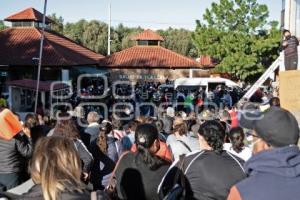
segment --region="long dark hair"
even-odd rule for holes
[[[109,122],[105,122],[101,124],[98,137],[97,141],[97,145],[102,153],[107,154],[108,145],[107,142],[107,135],[111,132],[113,128],[111,123]]]
[[[53,136],[61,136],[66,137],[73,140],[78,139],[80,139],[80,134],[78,128],[76,126],[75,122],[71,119],[62,119],[58,121],[55,127],[53,132]]]
[[[238,153],[239,153],[243,150],[244,144],[244,139],[245,137],[243,129],[240,127],[235,127],[230,130],[229,137],[230,141],[232,145],[233,150],[237,152]]]
[[[225,136],[225,132],[223,127],[220,122],[219,122],[215,120],[209,120],[200,125],[200,127],[198,133],[202,136],[203,136],[206,141],[208,144],[213,150],[214,151],[219,154],[220,153],[223,151],[223,147]]]
[[[155,155],[152,154],[149,149],[151,148],[155,141],[159,139],[159,134],[157,129],[154,125],[144,123],[146,124],[141,124],[137,126],[137,128],[135,132],[135,142],[137,146],[137,157],[140,156],[145,164],[148,165],[151,170],[154,170],[160,167],[164,162],[163,160]],[[138,164],[138,159],[136,159],[136,163]]]

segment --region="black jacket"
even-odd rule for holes
[[[141,157],[136,155],[138,153],[128,153],[122,157],[116,171],[117,187],[118,195],[120,199],[133,200],[154,200],[158,199],[157,190],[159,184],[162,178],[169,168],[169,164],[167,162],[162,165],[156,170],[152,170],[143,162]]]
[[[8,141],[6,140],[0,139],[0,173],[14,173],[21,172],[24,165],[24,163],[22,163],[22,157],[28,159],[31,157],[33,149],[32,147],[32,143],[31,139],[26,137],[25,135],[17,134],[12,140]]]
[[[229,193],[231,187],[238,182],[246,177],[243,167],[244,161],[237,157],[225,151],[223,151],[220,155],[212,151],[199,151],[190,154],[185,158],[182,173],[184,173],[186,181],[186,199],[209,200],[225,200]],[[174,181],[174,177],[177,171],[179,170],[175,163],[174,167],[169,170],[165,177],[164,177],[160,186],[158,189],[161,196],[165,196],[170,189],[173,185]]]
[[[94,141],[91,145],[90,149],[92,154],[94,158],[94,162],[93,167],[91,173],[91,182],[93,183],[94,189],[101,190],[103,190],[108,184],[112,173],[115,167],[115,164],[118,160],[122,153],[122,147],[121,143],[114,138],[112,137],[107,137],[107,146],[108,144],[107,152],[106,154],[101,151],[97,145],[97,141]]]
[[[89,200],[91,199],[90,194],[89,192],[85,190],[81,193],[75,191],[75,189],[73,190],[69,188],[69,191],[64,192],[60,194],[59,195],[57,200]],[[17,200],[44,200],[41,186],[39,185],[35,185],[26,193],[21,195]]]
[[[299,44],[299,43],[298,39],[294,36],[291,36],[291,37],[283,41],[283,42],[287,42],[287,46],[281,46],[281,49],[285,50],[284,51],[284,55],[287,57],[297,55],[297,48]]]

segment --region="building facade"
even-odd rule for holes
[[[282,0],[282,5],[281,22],[281,26],[282,28],[290,30],[292,34],[300,38],[300,0]]]
[[[136,45],[132,47],[113,54],[100,60],[99,66],[107,69],[110,73],[112,81],[125,80],[136,82],[152,81],[157,82],[163,82],[167,80],[174,80],[178,78],[189,77],[210,77],[210,69],[214,67],[211,59],[199,59],[199,63],[195,60],[179,54],[161,46],[161,44],[164,40],[160,35],[149,29],[142,32],[132,39],[136,41]]]

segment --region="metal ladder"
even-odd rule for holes
[[[241,99],[242,100],[248,99],[248,101],[251,97],[257,90],[260,86],[264,84],[264,83],[276,69],[283,65],[284,58],[282,52],[280,55],[273,63],[263,74],[253,85],[245,94]]]

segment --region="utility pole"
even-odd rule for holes
[[[37,110],[38,99],[40,80],[40,75],[42,63],[43,46],[44,40],[44,35],[46,23],[45,24],[46,18],[47,2],[47,0],[44,0],[44,8],[43,17],[42,28],[40,44],[39,57],[38,67],[37,84],[36,89],[35,106],[34,110],[35,114]]]
[[[111,51],[111,0],[109,0],[109,16],[108,31],[108,48],[107,55],[110,55]]]

